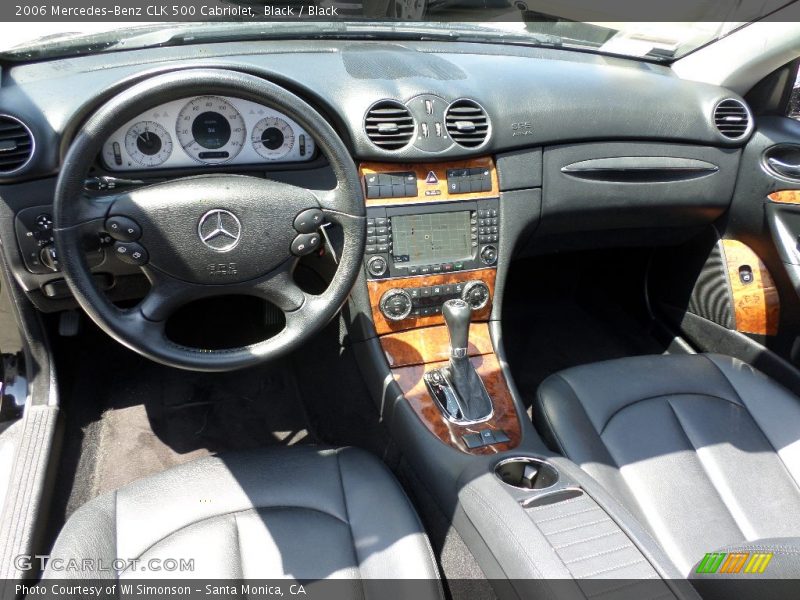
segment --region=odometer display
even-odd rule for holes
[[[192,99],[179,113],[176,126],[177,140],[188,155],[199,162],[206,164],[217,164],[225,162],[237,156],[242,149],[246,139],[246,127],[241,114],[226,100],[213,96],[206,96]]]

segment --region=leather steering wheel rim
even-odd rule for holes
[[[92,115],[74,138],[63,162],[54,197],[54,237],[64,278],[79,304],[99,327],[119,342],[156,362],[183,369],[203,371],[224,371],[248,367],[276,358],[294,349],[327,324],[341,309],[360,272],[365,240],[365,208],[356,167],[343,142],[321,114],[296,95],[271,82],[249,74],[218,69],[189,69],[156,76],[134,85],[111,99]],[[201,89],[203,95],[230,96],[256,102],[284,113],[312,135],[331,166],[338,184],[334,190],[310,190],[249,176],[212,175],[181,178],[124,193],[95,197],[85,193],[84,182],[106,139],[120,127],[147,109],[169,101],[197,96]],[[167,338],[164,327],[171,309],[198,298],[239,293],[259,296],[281,307],[287,324],[277,335],[244,347],[219,350],[185,347]],[[143,223],[143,241],[152,258],[142,269],[152,284],[150,294],[132,309],[120,309],[97,287],[84,253],[86,239],[99,236],[109,215],[127,215],[131,210]],[[292,228],[294,215],[308,208],[320,208],[327,221],[342,228],[343,244],[335,276],[322,295],[312,295],[299,289],[290,277],[299,259],[290,253],[290,236],[299,235]],[[236,279],[219,283],[201,268],[201,261],[215,256],[197,256],[206,250],[197,245],[198,223],[209,207],[241,213],[241,245],[224,260],[243,256],[259,261],[234,271]],[[186,218],[173,218],[177,213],[186,214]],[[264,243],[255,244],[256,233]]]

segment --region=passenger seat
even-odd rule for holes
[[[800,546],[795,538],[800,533],[800,398],[745,363],[727,356],[703,354],[642,356],[585,365],[553,374],[540,385],[534,407],[534,423],[551,446],[579,465],[614,494],[652,534],[685,575],[695,574],[707,553],[729,549],[774,553],[766,572],[768,577],[800,577]]]

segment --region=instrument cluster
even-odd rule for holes
[[[315,143],[313,138],[293,120],[279,112],[253,102],[232,97],[212,96],[199,96],[166,103],[143,113],[120,128],[105,142],[102,152],[103,163],[110,171],[134,171],[146,169],[177,168],[205,165],[237,165],[271,163],[302,162],[312,160],[315,154]]]

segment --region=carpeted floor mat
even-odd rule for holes
[[[134,480],[201,456],[223,451],[314,442],[290,363],[286,359],[257,368],[227,373],[191,373],[161,366],[137,355],[97,332],[91,335],[91,345],[84,338],[79,349],[73,349],[71,360],[61,366],[64,383],[62,391],[68,403],[62,459],[56,484],[54,523],[60,522],[81,505],[97,495],[117,488]],[[72,340],[61,340],[67,347]]]
[[[647,253],[631,251],[603,251],[542,257],[515,263],[504,303],[502,328],[504,346],[516,385],[529,409],[540,383],[551,374],[573,366],[628,356],[665,353],[670,342],[654,333],[657,329],[646,313],[644,305],[644,277]],[[530,284],[534,281],[542,284],[535,287]]]

